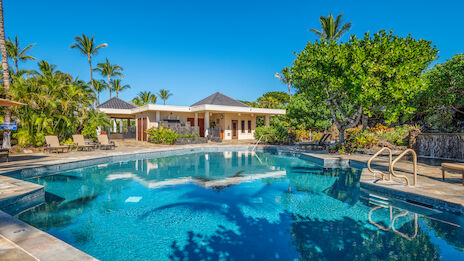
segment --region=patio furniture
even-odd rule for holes
[[[6,158],[6,162],[10,161],[9,160],[9,149],[3,148],[1,148],[0,151],[0,156],[5,156]]]
[[[62,152],[69,151],[70,146],[66,145],[61,145],[57,136],[45,136],[47,147],[45,147],[45,150],[49,152],[57,152],[57,153],[61,151]]]
[[[316,141],[306,142],[302,142],[298,143],[298,146],[303,147],[303,149],[307,149],[309,147],[310,149],[314,149],[318,148],[322,149],[326,149],[328,145],[327,141],[331,134],[323,134],[323,135],[320,139]]]
[[[81,149],[84,150],[84,149],[88,151],[90,149],[95,149],[95,145],[89,144],[86,143],[83,135],[75,135],[71,136],[73,137],[74,144],[77,149]]]
[[[442,163],[441,165],[442,175],[442,179],[444,182],[445,178],[445,172],[448,171],[449,171],[462,174],[462,183],[464,186],[464,163]]]
[[[109,141],[108,136],[106,135],[98,135],[98,141],[99,145],[98,145],[100,149],[114,149],[116,146],[114,142],[115,141]]]

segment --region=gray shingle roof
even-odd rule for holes
[[[202,104],[219,105],[229,106],[244,107],[249,107],[249,106],[241,102],[231,98],[221,93],[217,92],[205,98],[204,99],[193,104],[190,106],[204,105]]]
[[[126,102],[122,100],[117,97],[114,97],[104,102],[97,106],[97,108],[120,109],[131,109],[136,107],[136,106]]]

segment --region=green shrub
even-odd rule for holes
[[[176,140],[181,136],[176,133],[176,132],[170,129],[164,128],[160,126],[156,128],[152,128],[145,131],[149,136],[149,141],[153,143],[160,144],[174,144]]]
[[[282,126],[278,125],[279,126],[270,126],[266,127],[266,126],[257,127],[255,130],[254,135],[255,139],[259,139],[263,135],[262,142],[265,136],[265,141],[267,141],[267,143],[276,144],[291,143],[295,140],[296,136],[294,132],[293,131]]]

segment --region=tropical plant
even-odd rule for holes
[[[118,97],[119,92],[120,92],[127,89],[131,88],[130,85],[127,84],[123,85],[121,83],[121,79],[114,79],[116,80],[112,80],[112,87],[116,94],[116,97]]]
[[[175,131],[170,129],[164,128],[160,125],[159,127],[146,130],[147,135],[148,134],[150,142],[158,144],[174,144],[176,140],[180,137]]]
[[[9,37],[6,43],[6,45],[7,53],[8,57],[12,59],[14,63],[15,67],[15,72],[17,73],[19,72],[18,63],[20,61],[22,62],[30,60],[36,60],[36,58],[26,54],[35,44],[31,44],[27,46],[23,49],[20,48],[20,44],[17,36],[16,35],[13,42]]]
[[[111,99],[112,95],[112,90],[114,90],[114,87],[110,85],[112,84],[111,77],[117,77],[115,76],[123,77],[122,70],[123,72],[123,68],[117,64],[111,64],[108,59],[107,57],[105,63],[98,63],[96,68],[92,70],[100,72],[101,75],[107,77],[108,83],[109,96]]]
[[[97,45],[94,40],[94,35],[90,38],[84,34],[81,35],[83,36],[77,36],[73,39],[75,39],[75,43],[72,44],[70,48],[73,49],[78,49],[81,54],[86,56],[88,60],[90,73],[90,80],[92,88],[92,90],[95,95],[95,89],[93,83],[92,62],[91,60],[93,55],[96,55],[101,48],[106,47],[109,45],[105,43],[104,43]]]
[[[142,105],[152,104],[156,103],[157,99],[157,96],[149,91],[142,91],[134,98],[133,98],[131,102],[138,106],[144,106]]]
[[[328,17],[321,16],[320,19],[321,26],[321,30],[311,29],[309,30],[311,31],[321,38],[321,39],[330,41],[334,40],[338,40],[345,32],[349,31],[351,27],[351,23],[349,22],[342,25],[342,18],[343,14],[339,14],[335,20],[331,13],[330,13]]]
[[[102,80],[95,80],[94,78],[93,83],[93,85],[95,89],[96,93],[96,96],[97,104],[100,104],[100,93],[105,90],[108,89],[108,85]]]
[[[87,118],[84,121],[84,127],[82,130],[81,134],[86,137],[95,139],[96,137],[96,132],[97,128],[102,127],[110,127],[111,125],[109,117],[104,113],[98,111],[94,109],[91,109],[88,114]]]
[[[261,126],[256,128],[254,134],[255,139],[259,139],[263,136],[265,137],[264,141],[271,144],[284,144],[291,143],[295,140],[296,136],[295,133],[288,129],[280,125],[272,125],[270,126]]]
[[[44,143],[46,135],[57,135],[61,138],[70,138],[72,134],[79,133],[86,125],[86,120],[89,116],[90,110],[89,108],[95,99],[92,91],[86,83],[65,73],[56,70],[56,65],[51,65],[45,61],[38,62],[39,71],[13,77],[11,92],[12,98],[17,101],[27,104],[27,106],[22,106],[15,108],[15,114],[18,119],[18,130],[14,135],[20,146],[40,146]]]
[[[291,91],[291,83],[292,85],[291,79],[291,75],[290,71],[288,67],[286,67],[280,71],[282,72],[280,73],[276,73],[275,72],[274,77],[279,79],[282,83],[287,85],[288,89],[288,93],[290,97],[292,96]]]
[[[165,89],[161,89],[158,93],[158,95],[163,101],[164,105],[166,104],[166,100],[174,94],[170,93],[170,91]]]
[[[317,103],[326,103],[331,112],[332,120],[339,132],[339,142],[344,143],[344,131],[357,125],[363,113],[370,115],[380,107],[388,124],[396,122],[402,117],[406,117],[414,112],[413,100],[424,87],[424,82],[420,77],[422,73],[436,57],[437,49],[431,46],[431,42],[423,40],[416,40],[409,36],[405,38],[395,36],[390,32],[380,31],[372,36],[367,32],[363,39],[359,40],[353,35],[348,43],[338,44],[334,41],[310,42],[302,52],[297,57],[291,70],[294,86],[300,93],[304,93],[308,98]]]
[[[10,79],[8,62],[7,57],[8,59],[7,50],[5,36],[4,26],[3,9],[3,2],[4,1],[0,0],[0,50],[2,63],[3,83],[5,96],[6,100],[10,98]],[[6,129],[3,133],[3,148],[9,149],[11,146],[10,131]],[[11,119],[11,111],[10,107],[6,107],[5,112],[4,121],[8,123]]]

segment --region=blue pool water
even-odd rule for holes
[[[352,260],[464,260],[464,221],[461,217],[377,196],[359,188],[359,171],[352,169],[326,169],[296,157],[266,153],[234,152],[214,152],[183,155],[112,163],[50,174],[28,180],[44,185],[47,192],[47,203],[18,215],[18,218],[102,260]]]

